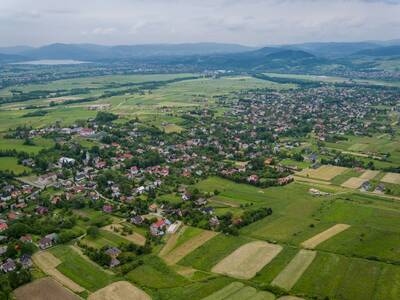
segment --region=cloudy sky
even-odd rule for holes
[[[65,1],[51,0],[0,0],[0,46],[21,45],[32,45],[37,46],[56,42],[71,43],[95,43],[112,45],[120,44],[167,43],[198,42],[226,42],[260,46],[264,45],[316,41],[354,41],[380,39],[385,40],[400,38],[400,0],[69,0]]]

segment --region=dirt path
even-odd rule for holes
[[[350,225],[344,224],[337,224],[305,241],[300,245],[303,247],[309,249],[313,249],[323,242],[344,231],[350,227]]]
[[[218,234],[218,233],[211,231],[203,231],[203,232],[184,243],[169,253],[164,257],[165,262],[170,265],[176,264],[177,262],[190,253]]]
[[[40,251],[35,253],[32,258],[34,263],[39,267],[42,271],[51,276],[56,280],[71,290],[76,293],[80,293],[86,290],[85,289],[67,277],[55,268],[62,262],[48,251]]]

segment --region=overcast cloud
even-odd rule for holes
[[[385,40],[400,38],[400,0],[69,0],[65,1],[51,0],[0,0],[0,46],[21,45],[42,45],[56,42],[73,43],[94,43],[112,45],[121,44],[204,42],[225,42],[252,45],[263,45],[317,41],[336,41]]]

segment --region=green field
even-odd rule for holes
[[[0,171],[8,171],[6,170],[12,171],[17,175],[22,173],[25,172],[29,172],[30,170],[30,168],[28,168],[22,165],[18,164],[18,160],[16,158],[12,157],[0,157]]]
[[[197,269],[209,271],[215,265],[221,260],[227,256],[232,252],[241,246],[251,241],[251,239],[242,236],[236,237],[219,234],[195,250],[185,257],[178,263],[185,266],[189,266]]]
[[[99,267],[89,262],[83,258],[77,253],[68,246],[56,246],[49,251],[63,262],[57,267],[59,271],[86,289],[92,292],[104,287],[113,282],[117,280],[117,278],[107,273]]]

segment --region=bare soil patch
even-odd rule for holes
[[[300,250],[298,254],[297,254],[274,280],[273,280],[271,284],[279,287],[289,291],[296,283],[312,262],[316,255],[316,251],[306,250]]]
[[[120,282],[115,282],[101,289],[90,295],[89,294],[88,300],[151,300],[151,297],[143,291],[130,283],[126,281],[118,281]]]
[[[388,173],[380,180],[383,182],[395,184],[400,184],[400,174],[398,173]]]
[[[203,232],[194,237],[181,245],[166,255],[164,257],[165,262],[170,265],[175,264],[184,257],[202,245],[209,240],[217,235],[218,233],[211,231],[203,231]]]
[[[133,243],[141,246],[145,245],[146,239],[145,237],[135,232],[134,232],[131,234],[126,235],[122,235],[120,232],[122,231],[123,225],[119,224],[111,224],[101,228],[107,231],[111,232],[118,235],[123,238]]]
[[[79,300],[80,298],[67,289],[50,277],[45,277],[47,278],[42,278],[21,287],[15,290],[14,293],[16,300],[56,300]]]
[[[235,250],[235,251],[225,258],[212,268],[212,272],[222,274],[241,279],[249,279],[255,276],[257,272],[261,270],[266,265],[282,250],[282,246],[260,241],[254,241],[246,244]]]
[[[367,170],[359,177],[363,179],[370,180],[377,176],[380,172],[380,171]]]
[[[359,177],[353,177],[349,179],[340,185],[343,187],[354,189],[357,189],[367,180]]]
[[[62,262],[48,251],[40,251],[35,253],[32,258],[34,263],[39,267],[42,271],[51,276],[56,280],[71,290],[76,293],[80,293],[86,290],[67,277],[55,268]]]
[[[314,249],[315,248],[321,243],[325,241],[342,232],[350,227],[350,225],[344,224],[337,224],[307,240],[301,244],[304,248],[310,249]]]
[[[297,173],[297,175],[301,176],[314,178],[316,179],[329,181],[338,175],[344,172],[344,171],[348,168],[329,165],[324,165],[316,169],[305,169]]]

